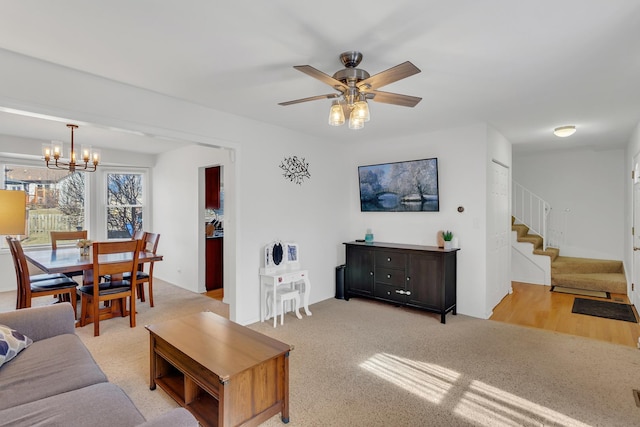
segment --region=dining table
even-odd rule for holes
[[[25,250],[24,254],[27,261],[47,273],[69,273],[82,271],[83,275],[83,284],[90,284],[93,280],[93,254],[90,250],[88,255],[82,255],[79,248],[72,246],[63,246],[55,249],[49,248],[41,248]],[[115,262],[126,259],[131,259],[133,255],[132,251],[131,253],[126,253],[104,254],[100,255],[100,262]],[[164,256],[150,252],[140,252],[139,257],[139,264],[155,261],[161,261]],[[122,307],[119,311],[111,310],[109,317],[127,316],[127,312],[126,307]]]
[[[91,250],[87,256],[81,254],[79,248],[70,246],[54,248],[43,248],[25,250],[24,254],[27,260],[32,264],[47,273],[68,273],[81,271],[86,272],[93,270],[93,254]],[[106,254],[100,255],[100,262],[113,262],[125,259],[128,255],[130,260],[134,253],[126,254],[119,253],[117,254]],[[140,252],[139,257],[139,263],[145,263],[154,261],[162,261],[163,256],[159,254],[154,254],[150,252]],[[86,274],[83,276],[92,276]]]

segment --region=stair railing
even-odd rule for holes
[[[543,250],[546,250],[548,245],[548,226],[547,222],[548,216],[551,210],[550,204],[540,197],[515,181],[512,182],[512,216],[519,222],[527,226],[531,232],[540,236],[543,238]]]

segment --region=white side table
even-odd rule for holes
[[[261,287],[260,291],[261,307],[261,322],[264,322],[266,315],[266,294],[267,290],[271,290],[275,296],[277,294],[276,289],[279,286],[292,284],[299,290],[302,297],[302,304],[306,315],[311,316],[312,314],[308,308],[311,286],[307,270],[285,270],[273,271],[262,268],[260,270],[260,281]],[[274,297],[272,312],[277,314],[277,310]]]

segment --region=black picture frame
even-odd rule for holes
[[[359,166],[358,173],[361,212],[439,212],[438,158],[432,158],[423,159]]]

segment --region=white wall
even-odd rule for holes
[[[200,168],[217,164],[224,165],[225,201],[224,273],[225,302],[230,303],[230,316],[242,325],[259,321],[259,269],[262,265],[263,247],[272,240],[292,241],[300,244],[300,258],[302,266],[308,270],[312,285],[310,299],[311,303],[333,297],[335,288],[334,269],[341,257],[342,246],[338,244],[346,234],[346,193],[340,190],[346,174],[343,160],[335,156],[336,147],[324,141],[310,140],[305,136],[284,132],[275,137],[265,134],[253,141],[246,141],[233,151],[233,161],[230,156],[231,151],[201,146],[180,148],[159,156],[154,172],[154,228],[162,231],[164,261],[156,266],[158,277],[196,292],[204,292],[204,242],[202,186]],[[299,185],[285,179],[279,166],[284,159],[294,155],[308,162],[311,177]]]
[[[437,232],[444,229],[452,230],[459,239],[461,250],[457,252],[457,301],[459,313],[486,319],[489,309],[485,306],[486,278],[486,187],[487,159],[487,129],[485,124],[461,128],[444,130],[408,138],[400,138],[387,142],[372,142],[348,145],[347,150],[349,160],[348,169],[349,200],[348,204],[349,234],[344,241],[363,239],[367,229],[372,228],[375,241],[437,246]],[[438,157],[440,212],[360,212],[359,191],[356,166],[434,157]],[[464,213],[457,212],[458,206],[464,206]]]
[[[532,154],[514,154],[513,165],[513,179],[529,189],[550,203],[554,219],[566,217],[566,233],[565,243],[560,246],[560,256],[566,256],[622,260],[624,256],[624,247],[621,243],[625,238],[624,212],[625,200],[624,181],[628,167],[625,161],[625,153],[623,149],[596,151],[589,149],[547,152]]]
[[[206,291],[203,267],[205,238],[203,213],[205,208],[202,199],[205,193],[199,181],[201,168],[219,165],[223,166],[225,184],[233,189],[235,169],[230,159],[229,150],[197,145],[192,145],[164,153],[158,156],[157,163],[152,172],[153,191],[152,200],[152,209],[154,213],[153,231],[161,234],[159,250],[164,256],[163,262],[157,263],[153,272],[160,278],[181,287],[201,293]],[[234,232],[234,221],[228,221],[226,225],[228,234],[225,240],[225,250],[233,252],[236,244],[231,237]],[[233,211],[233,198],[225,200],[230,219]],[[226,271],[230,274],[236,265],[228,264]]]

